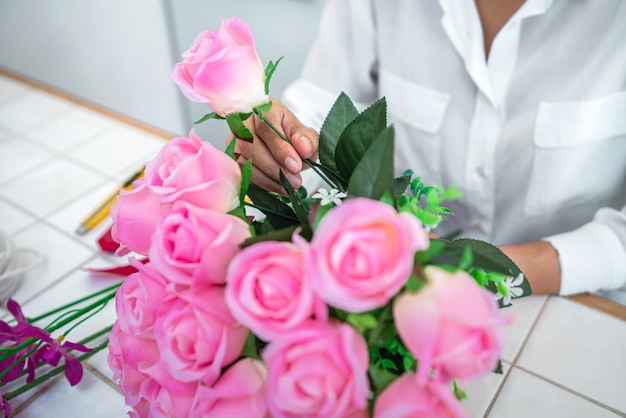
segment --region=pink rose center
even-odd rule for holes
[[[271,266],[260,273],[256,283],[255,296],[261,305],[270,312],[274,312],[276,316],[280,316],[283,310],[291,305],[300,291],[299,283],[295,280],[283,280],[291,275],[283,269],[277,266]]]

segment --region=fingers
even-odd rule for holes
[[[275,160],[266,143],[258,138],[255,138],[253,143],[249,143],[238,139],[234,151],[238,155],[237,162],[241,167],[247,160],[252,159],[253,167],[251,181],[255,184],[267,190],[279,193],[285,193],[279,178],[280,169],[284,172],[291,185],[295,188],[299,187],[302,181],[299,174],[295,174],[287,170]],[[281,142],[290,147],[289,143]],[[278,146],[285,146],[279,143]]]
[[[253,162],[252,182],[259,186],[275,192],[284,193],[279,177],[280,169],[284,172],[292,186],[296,188],[300,186],[302,180],[299,174],[303,167],[302,158],[312,158],[317,154],[318,135],[314,130],[303,125],[280,101],[273,99],[272,109],[266,115],[268,121],[278,130],[283,133],[291,142],[287,142],[278,135],[271,126],[254,115],[244,123],[254,133],[254,140],[250,143],[238,140],[235,147],[235,152],[240,155],[238,162],[241,166],[250,158]]]

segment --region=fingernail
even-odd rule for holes
[[[289,157],[288,156],[285,160],[285,166],[287,169],[293,173],[297,173],[299,168],[299,167],[297,163],[293,158]]]
[[[299,176],[289,173],[287,173],[286,176],[289,182],[292,186],[295,189],[299,188],[300,184],[300,180]]]
[[[308,137],[301,135],[299,138],[304,145],[306,149],[307,154],[310,154],[312,151],[312,144]]]

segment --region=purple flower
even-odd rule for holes
[[[75,385],[81,380],[83,373],[83,368],[81,362],[77,359],[69,354],[67,350],[77,350],[83,352],[90,352],[93,350],[81,344],[66,341],[60,344],[63,338],[62,336],[57,339],[52,340],[43,345],[34,353],[29,357],[28,368],[29,375],[26,382],[33,381],[35,369],[40,360],[48,364],[54,366],[58,365],[60,359],[64,357],[65,363],[65,375],[71,386]]]
[[[1,391],[0,393],[0,417],[9,417],[11,413],[12,409],[11,405],[8,400],[7,400],[3,397]]]
[[[18,324],[11,326],[6,321],[0,321],[0,347],[6,350],[17,347],[30,339],[35,339],[47,342],[52,341],[48,332],[29,323],[23,314],[20,306],[15,300],[9,299],[7,303],[7,308]],[[9,355],[4,354],[0,355],[0,371],[4,371],[11,367],[11,368],[0,380],[3,382],[8,382],[13,380],[19,376],[23,369],[26,359],[12,366],[16,361],[27,354],[29,348],[25,348]]]

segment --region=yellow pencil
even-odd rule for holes
[[[115,202],[119,193],[119,189],[112,193],[93,211],[83,219],[75,232],[79,235],[83,235],[94,228],[108,216],[110,208]],[[132,186],[133,182],[143,176],[144,168],[142,167],[124,182],[120,187],[129,190]]]

